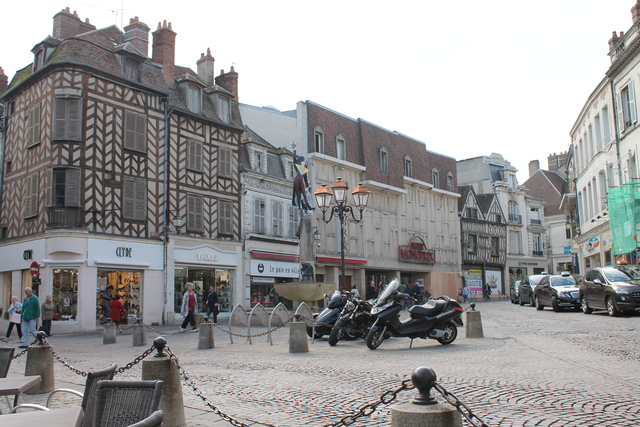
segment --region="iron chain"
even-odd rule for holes
[[[369,416],[375,412],[380,404],[388,405],[396,399],[399,392],[415,388],[410,379],[402,380],[401,386],[395,390],[390,390],[382,394],[380,398],[375,402],[361,406],[356,414],[343,417],[341,420],[335,423],[326,425],[323,427],[333,427],[351,425],[359,418]]]
[[[169,336],[183,334],[188,332],[192,332],[192,330],[190,329],[180,330],[175,332],[169,333],[161,331],[158,330],[148,325],[143,322],[139,323],[152,331],[163,335],[164,336]]]
[[[49,350],[52,354],[54,358],[65,366],[73,372],[84,377],[88,376],[87,375],[87,372],[85,372],[76,368],[75,368],[61,358],[54,350],[51,346],[46,340],[47,339],[43,339],[44,344]]]
[[[465,418],[468,421],[475,427],[490,427],[482,419],[473,413],[471,409],[462,402],[454,395],[446,390],[443,386],[435,382],[434,381],[433,386],[434,390],[435,389],[446,399],[448,403],[454,406]],[[473,420],[476,419],[480,423],[477,423]]]
[[[12,360],[14,360],[22,356],[27,353],[28,348],[25,348],[19,353],[13,356]],[[28,345],[35,345],[38,341],[38,339],[36,339],[31,343]]]
[[[115,371],[114,375],[116,375],[125,371],[131,368],[142,361],[143,360],[156,349],[153,345],[143,353],[137,357],[131,362],[124,366],[119,368]]]
[[[201,398],[204,403],[216,413],[220,417],[234,426],[243,427],[251,427],[247,424],[245,424],[226,414],[217,407],[202,393],[180,365],[177,360],[177,356],[170,350],[169,346],[165,346],[164,351],[168,353],[172,361],[178,369],[181,374],[183,381],[186,386],[191,387],[196,395]],[[276,427],[268,424],[263,424],[272,427]]]
[[[290,318],[281,325],[273,328],[272,329],[262,333],[253,335],[247,335],[235,333],[228,330],[226,330],[217,325],[215,325],[217,329],[230,335],[245,338],[252,338],[264,336],[275,331],[276,331],[285,326],[293,320],[293,318]]]

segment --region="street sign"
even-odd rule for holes
[[[30,268],[30,273],[33,278],[34,276],[34,278],[39,276],[39,266],[38,262],[35,261],[31,263]]]

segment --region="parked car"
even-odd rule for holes
[[[512,304],[518,304],[519,302],[519,288],[521,284],[522,280],[516,280],[510,289],[511,301]]]
[[[615,266],[597,267],[587,272],[579,289],[582,311],[586,314],[590,314],[593,310],[606,309],[610,316],[617,316],[621,313],[640,310],[640,265],[616,265]]]
[[[581,309],[581,305],[578,284],[575,278],[568,272],[563,272],[559,275],[549,275],[542,278],[536,286],[534,290],[534,299],[537,310],[543,310],[545,306],[551,306],[556,313],[565,308]]]
[[[519,303],[522,307],[525,303],[531,305],[533,308],[535,305],[535,301],[533,297],[534,293],[534,287],[538,284],[540,280],[548,275],[548,273],[544,272],[543,273],[525,276],[522,281],[519,288]]]

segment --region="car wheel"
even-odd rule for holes
[[[615,305],[615,303],[611,297],[607,297],[606,303],[607,311],[609,315],[610,316],[615,317],[619,316],[620,312]]]
[[[535,297],[535,306],[538,311],[539,311],[544,309],[544,306],[539,303],[539,300],[537,294]]]
[[[520,306],[524,306],[524,300],[523,302],[522,298],[520,298],[519,303]]]
[[[559,312],[563,310],[558,306],[558,304],[557,297],[555,296],[553,296],[551,302],[552,310],[553,308],[554,312]]]
[[[587,301],[586,296],[583,295],[581,298],[581,308],[583,313],[586,314],[590,314],[593,312],[592,308],[590,308]]]
[[[530,299],[529,302],[531,307],[536,307],[536,302],[533,296],[534,295],[530,295]]]

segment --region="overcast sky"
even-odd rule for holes
[[[262,0],[204,1],[92,0],[80,1],[32,0],[28,2],[4,1],[0,13],[0,65],[11,80],[16,71],[32,62],[31,48],[52,33],[52,16],[66,7],[99,28],[115,24],[121,28],[135,15],[155,32],[159,21],[168,20],[177,34],[176,64],[196,69],[196,62],[209,46],[216,61],[216,74],[234,64],[239,76],[239,102],[259,106],[271,105],[283,111],[294,109],[297,101],[310,100],[348,116],[363,119],[390,130],[398,131],[425,143],[427,149],[459,159],[499,152],[517,168],[520,183],[528,179],[528,162],[537,158],[546,169],[548,154],[566,151],[571,143],[568,134],[588,96],[604,76],[610,63],[607,43],[613,31],[627,31],[632,24],[630,11],[636,0],[416,0],[412,1],[346,0]]]

